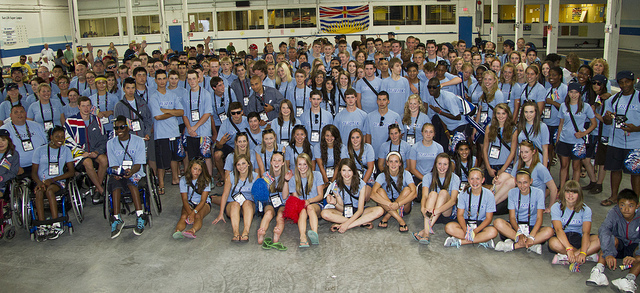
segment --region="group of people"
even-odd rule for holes
[[[214,205],[220,206],[213,223],[231,221],[234,242],[249,242],[249,230],[255,214],[262,216],[256,237],[264,249],[287,250],[280,240],[288,217],[297,222],[300,248],[319,244],[318,222],[321,217],[332,224],[331,231],[343,233],[354,227],[374,227],[387,228],[392,217],[402,233],[410,231],[404,218],[418,202],[425,226],[410,235],[421,244],[429,244],[436,223],[443,223],[447,247],[474,244],[505,252],[521,248],[541,254],[544,242],[556,254],[553,263],[572,264],[573,271],[587,260],[598,261],[587,284],[605,286],[604,265],[615,268],[615,257],[623,256],[623,264],[633,266],[629,276],[613,282],[620,288],[635,288],[635,277],[640,271],[635,252],[640,233],[615,227],[635,223],[640,180],[636,147],[640,142],[640,98],[634,88],[635,75],[627,70],[616,73],[620,93],[612,94],[607,62],[600,58],[582,66],[575,55],[567,56],[564,69],[559,54],[549,54],[542,63],[534,45],[505,40],[502,55],[491,41],[467,48],[464,40],[442,44],[409,36],[406,40],[364,38],[349,45],[345,36],[338,36],[334,45],[325,38],[315,39],[308,51],[305,43],[281,43],[276,52],[269,42],[261,55],[254,43],[247,52],[229,55],[223,48],[215,56],[207,43],[178,52],[144,54],[144,47],[133,51],[118,65],[117,60],[83,60],[75,63],[72,79],[61,66],[37,68],[37,75],[27,82],[21,69],[12,70],[12,81],[1,93],[5,100],[0,106],[0,149],[11,168],[0,168],[1,186],[19,174],[30,174],[37,186],[35,190],[38,217],[44,220],[44,195],[51,201],[77,169],[85,171],[97,190],[92,202],[101,203],[106,192],[114,196],[111,237],[118,238],[124,226],[119,203],[122,192],[131,192],[137,216],[134,234],[139,235],[144,231],[145,219],[137,188],[146,164],[158,174],[160,195],[165,193],[165,170],[171,170],[171,184],[179,186],[183,208],[172,238],[194,238]],[[584,203],[583,192],[600,193],[607,170],[611,175],[611,196],[600,204],[613,207],[597,235],[591,235],[591,209]],[[39,240],[57,238],[63,231],[55,225],[37,227]],[[633,190],[618,191],[623,172],[630,174]],[[559,183],[554,182],[549,169],[560,161]],[[552,227],[542,227],[543,213],[551,213]],[[579,184],[583,170],[591,181],[586,187]],[[509,214],[508,219],[493,219],[493,214]],[[274,217],[276,221],[271,237],[266,237]],[[49,205],[51,214],[58,215],[56,205]],[[111,175],[108,186],[103,186],[106,173]],[[215,187],[222,187],[222,194],[213,194]],[[502,240],[494,245],[493,240],[499,234]],[[288,205],[299,207],[291,214]]]

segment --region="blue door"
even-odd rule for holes
[[[168,26],[169,30],[170,48],[174,51],[181,51],[184,49],[182,43],[183,42],[182,37],[182,29],[181,25],[176,25],[172,26]]]
[[[467,48],[470,48],[473,43],[472,35],[473,29],[472,17],[470,16],[467,16],[463,17],[459,17],[459,39],[464,40],[467,44]]]

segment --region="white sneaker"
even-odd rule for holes
[[[605,274],[601,272],[599,268],[597,266],[592,268],[590,278],[586,281],[586,285],[589,286],[608,286],[609,282]]]
[[[335,205],[331,204],[326,204],[324,207],[324,209],[329,209],[336,208]]]
[[[613,286],[621,292],[630,293],[636,292],[637,285],[633,282],[629,280],[626,278],[620,278],[612,281]]]
[[[509,252],[514,250],[513,244],[514,244],[513,240],[509,239],[506,239],[508,240],[498,242],[495,246],[495,249],[496,251]]]
[[[563,265],[568,265],[569,263],[567,255],[561,254],[557,253],[559,254],[554,255],[553,259],[552,260],[552,264]]]
[[[455,247],[460,248],[461,243],[460,239],[458,239],[455,237],[451,237],[453,236],[446,238],[445,243],[444,241],[444,246],[447,247]]]
[[[541,244],[537,244],[533,245],[526,250],[529,252],[534,252],[539,255],[543,254],[542,253],[542,248]]]
[[[597,262],[598,262],[599,258],[599,255],[597,253],[593,253],[595,254],[590,255],[585,258],[586,261]]]
[[[491,240],[484,242],[478,244],[486,249],[494,249],[495,247],[493,240],[494,239],[489,239]]]

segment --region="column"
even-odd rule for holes
[[[188,11],[187,0],[182,0],[183,21],[182,24],[183,43],[182,47],[186,46],[190,46],[189,30],[190,26],[188,14]]]
[[[134,24],[132,8],[132,0],[126,0],[125,5],[126,3],[126,12],[127,28],[128,44],[132,42],[135,38]]]
[[[164,0],[158,0],[159,13],[160,31],[160,45],[162,49],[161,49],[163,53],[167,46],[165,46],[167,43],[167,29],[166,18]]]
[[[622,4],[620,0],[608,0],[607,5],[605,31],[604,59],[606,60],[609,65],[609,79],[615,78],[617,71],[617,63],[619,43],[620,21],[621,10]]]
[[[516,15],[515,32],[515,36],[514,41],[516,44],[516,51],[522,49],[517,47],[517,41],[518,39],[523,37],[523,33],[524,13],[524,0],[516,0]]]
[[[499,13],[498,4],[498,0],[491,0],[491,24],[490,39],[496,46],[496,52],[498,52],[497,38],[498,36],[497,30],[498,30]]]
[[[557,53],[557,46],[559,27],[559,10],[560,0],[549,0],[548,23],[547,22],[548,27],[547,38],[547,47],[546,54]]]

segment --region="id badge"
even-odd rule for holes
[[[104,125],[104,124],[108,124],[109,122],[109,118],[107,117],[102,117],[104,118],[100,118],[101,123]]]
[[[460,187],[460,189],[459,189],[461,192],[465,189],[468,184],[467,182],[461,182]]]
[[[276,195],[271,195],[270,198],[272,204],[274,208],[278,208],[278,207],[282,206],[282,201],[278,194],[274,194]]]
[[[122,164],[122,168],[123,170],[127,170],[131,169],[133,165],[133,161],[129,160],[124,160]]]
[[[132,123],[132,131],[137,132],[137,131],[141,131],[141,125],[139,120],[134,120],[130,123]]]
[[[318,143],[320,140],[320,135],[319,131],[315,130],[312,130],[311,135],[311,142],[314,143]]]
[[[238,203],[241,207],[246,200],[245,196],[242,193],[238,193],[232,196],[232,197],[234,201],[238,202]]]
[[[616,115],[615,118],[615,128],[618,129],[622,129],[620,128],[624,127],[624,123],[626,122],[627,118],[623,115]]]
[[[477,224],[475,223],[468,223],[467,226],[468,230],[470,228],[471,230],[475,230],[477,228]]]
[[[334,177],[334,167],[327,167],[325,171],[326,171],[327,178],[331,179],[332,178]]]
[[[258,212],[262,213],[264,210],[264,209],[263,205],[261,201],[258,201],[257,208],[258,208]]]
[[[608,145],[609,143],[609,137],[607,137],[603,136],[602,138],[601,136],[601,143],[604,145]]]
[[[244,97],[243,102],[244,100],[244,106],[248,106],[249,101],[249,97]]]
[[[543,113],[543,119],[550,119],[551,117],[551,109],[552,105],[545,105]]]
[[[359,175],[360,179],[364,179],[364,174],[365,174],[364,170],[358,170]]]
[[[529,236],[530,231],[529,230],[529,225],[527,224],[518,224],[518,232],[524,234],[525,236]]]
[[[490,149],[489,156],[490,158],[494,159],[498,159],[500,155],[501,148],[497,146],[493,146],[493,144]]]
[[[199,110],[191,110],[191,120],[195,122],[196,121],[200,120],[200,115]]]
[[[226,113],[223,113],[219,114],[219,119],[223,122],[227,120],[228,118],[227,114]]]
[[[407,143],[410,145],[414,145],[415,143],[416,137],[415,139],[415,134],[407,134]]]
[[[268,122],[269,121],[266,111],[265,113],[264,111],[260,113],[260,117],[262,121]]]
[[[53,128],[54,127],[54,123],[51,121],[45,121],[44,123],[44,127],[45,131],[47,131]]]
[[[285,148],[289,146],[289,142],[288,140],[284,140],[284,139],[280,141],[280,143],[284,148],[285,146]]]
[[[344,217],[349,218],[351,218],[353,215],[353,205],[351,204],[346,204],[348,205],[344,205],[343,213]]]
[[[296,107],[296,117],[300,117],[303,113],[304,112],[304,108],[302,107]]]
[[[55,163],[49,163],[49,169],[48,167],[49,172],[49,176],[55,176],[59,175],[59,167],[57,162]]]
[[[488,111],[481,111],[480,116],[480,123],[485,123],[488,117]]]
[[[346,109],[346,107],[344,106],[339,106],[339,112],[341,112],[341,111]]]
[[[25,152],[34,150],[32,142],[29,140],[24,140],[26,141],[22,141],[22,145],[23,149]]]

